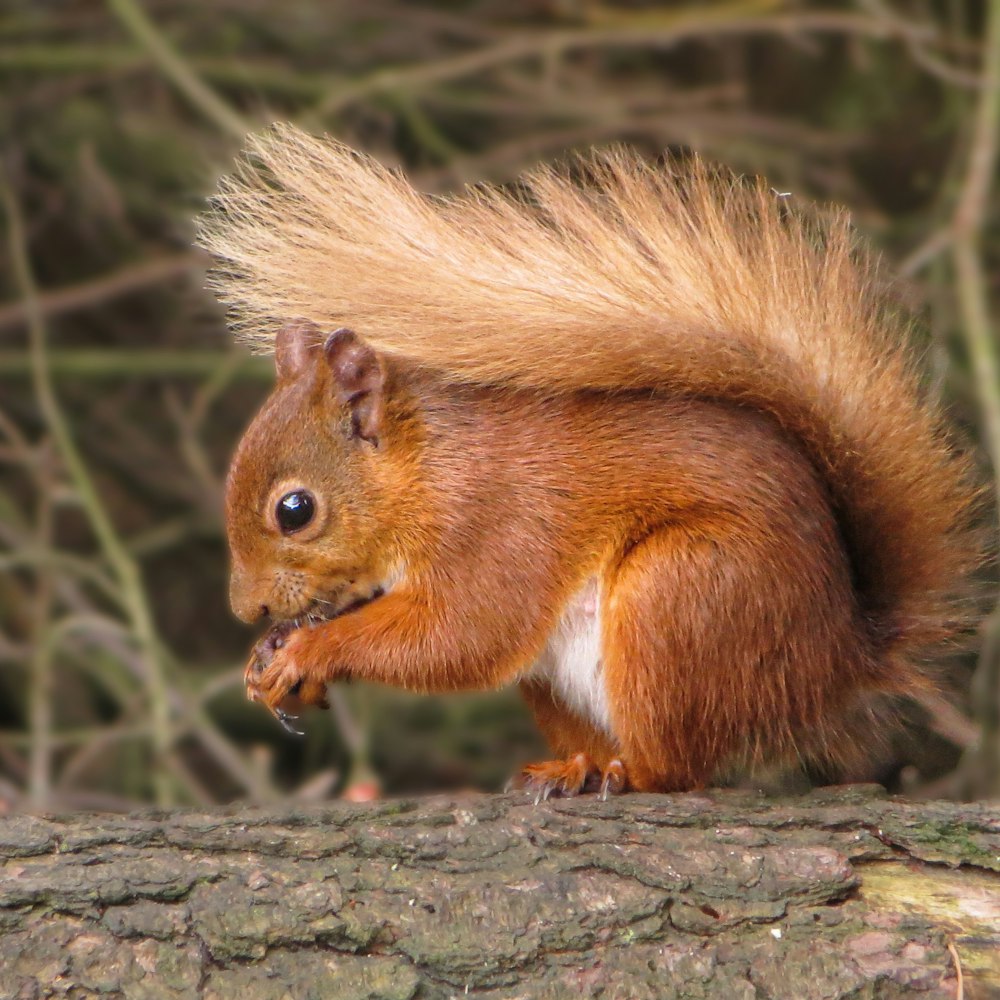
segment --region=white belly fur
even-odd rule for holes
[[[601,608],[598,581],[592,578],[567,604],[545,647],[527,676],[547,681],[558,699],[580,716],[593,722],[610,733],[610,718],[601,667]]]

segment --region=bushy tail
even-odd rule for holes
[[[873,264],[857,251],[844,215],[822,222],[804,217],[767,187],[713,171],[698,162],[660,170],[623,151],[594,153],[562,170],[544,167],[527,174],[513,194],[479,186],[453,198],[424,197],[398,175],[344,146],[282,125],[252,141],[239,173],[223,181],[213,211],[204,221],[201,242],[220,262],[213,281],[246,340],[259,349],[270,350],[276,329],[289,318],[305,317],[328,329],[349,325],[377,349],[411,358],[463,380],[554,389],[648,387],[736,400],[770,412],[804,442],[827,481],[854,559],[862,603],[888,645],[906,654],[954,629],[954,596],[978,557],[968,526],[974,495],[966,465],[954,452],[934,406],[921,399],[902,325],[877,304],[872,292]]]

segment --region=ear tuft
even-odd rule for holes
[[[322,339],[322,333],[317,325],[307,320],[299,319],[286,324],[278,331],[275,341],[275,365],[277,378],[282,381],[294,380],[310,367]]]
[[[323,348],[333,379],[335,397],[339,403],[350,408],[353,435],[377,446],[381,429],[384,394],[384,370],[378,355],[349,329],[340,329],[329,335]]]

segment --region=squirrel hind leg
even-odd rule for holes
[[[611,736],[567,707],[545,681],[533,679],[521,682],[520,689],[556,759],[528,765],[516,776],[510,785],[534,791],[540,801],[554,794],[568,796],[591,792],[598,793],[603,797],[625,791],[629,786],[626,769],[618,755],[617,745]]]
[[[596,790],[599,786],[601,773],[589,756],[581,752],[567,759],[553,760],[530,764],[523,768],[514,784],[535,793],[536,802],[546,800],[552,795],[572,797],[583,792]]]
[[[578,753],[567,759],[553,760],[527,765],[512,783],[513,787],[524,788],[534,793],[536,803],[546,800],[553,795],[570,797],[587,792],[598,793],[601,800],[628,790],[628,780],[625,766],[619,758],[614,758],[601,768],[585,753]]]
[[[871,675],[870,649],[856,625],[856,607],[848,576],[824,550],[797,539],[798,572],[787,571],[794,558],[779,549],[750,545],[738,536],[694,537],[678,528],[660,530],[632,548],[605,580],[608,595],[602,639],[602,670],[613,731],[617,733],[630,784],[637,791],[685,791],[707,786],[723,766],[783,759],[796,753],[805,732],[827,732],[851,696],[860,694]]]

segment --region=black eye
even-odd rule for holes
[[[315,507],[313,495],[306,491],[293,491],[283,496],[277,503],[275,514],[278,525],[284,534],[291,533],[305,526],[314,517]]]

